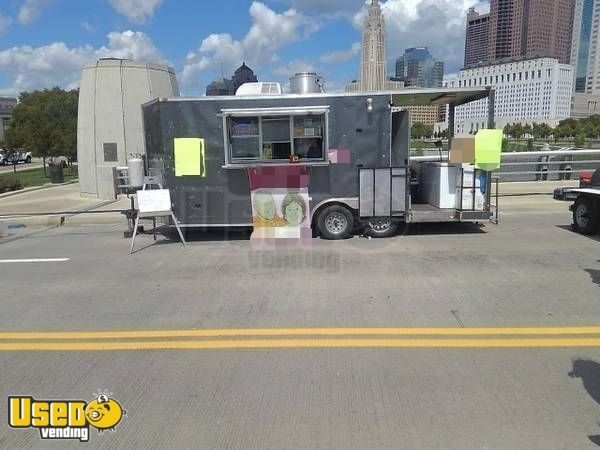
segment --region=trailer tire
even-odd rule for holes
[[[398,227],[398,223],[390,219],[392,218],[373,218],[367,222],[365,231],[365,235],[375,238],[385,238],[394,236],[396,234]]]
[[[599,224],[599,219],[598,214],[593,203],[589,198],[581,196],[576,201],[573,208],[573,224],[575,231],[585,235],[593,234],[598,230]]]
[[[322,210],[319,214],[317,220],[318,229],[322,237],[329,240],[335,240],[344,239],[350,236],[352,232],[354,224],[354,219],[353,215],[349,209],[341,205],[332,205]]]

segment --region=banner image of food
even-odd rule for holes
[[[255,243],[279,245],[284,244],[295,244],[312,240],[312,234],[310,224],[310,214],[308,184],[308,173],[305,166],[284,165],[286,166],[259,167],[248,170],[251,190],[251,198],[254,230],[250,239]]]

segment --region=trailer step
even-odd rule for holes
[[[412,207],[410,216],[410,222],[442,222],[457,221],[459,216],[457,210],[453,208],[447,209],[442,209],[426,204],[413,204]]]

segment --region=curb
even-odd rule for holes
[[[21,194],[23,194],[56,187],[66,186],[72,184],[80,182],[77,178],[76,180],[72,180],[64,183],[58,184],[46,184],[41,186],[37,186],[29,188],[25,188],[20,190],[15,191],[7,192],[0,194],[0,199],[10,197]]]

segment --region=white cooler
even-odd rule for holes
[[[422,198],[429,204],[435,207],[443,209],[456,208],[458,203],[457,188],[460,183],[460,174],[461,164],[454,164],[438,162],[429,162],[427,163],[422,163],[420,167],[420,186]]]

